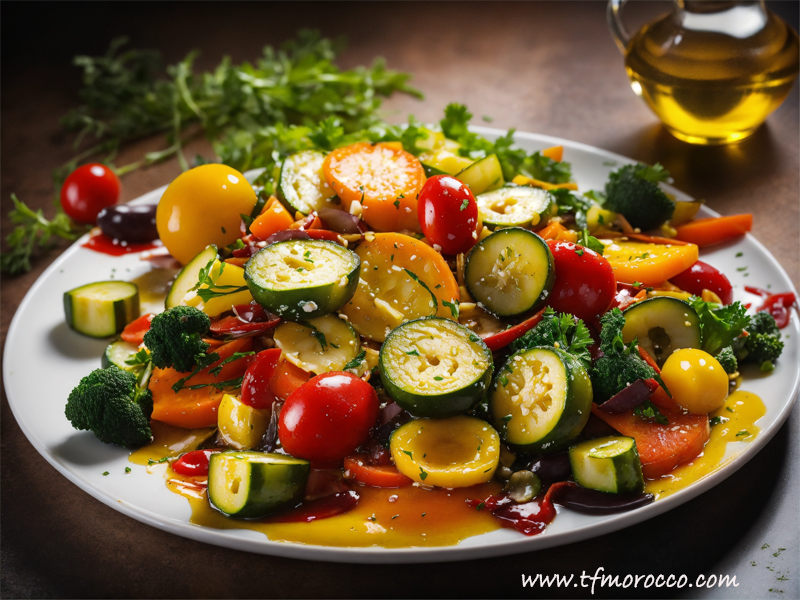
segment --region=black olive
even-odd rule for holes
[[[156,205],[149,204],[145,205],[130,205],[122,204],[104,208],[98,215],[97,223],[103,233],[110,238],[129,243],[146,243],[158,239],[158,232],[156,226]]]

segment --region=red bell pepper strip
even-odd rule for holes
[[[541,310],[526,320],[510,328],[503,331],[491,334],[483,338],[483,340],[491,351],[496,351],[501,349],[523,336],[527,332],[537,325],[541,321],[545,308]]]

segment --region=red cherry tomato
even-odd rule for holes
[[[295,390],[288,398],[280,413],[279,424],[279,436],[283,449],[293,456],[321,463],[341,460],[366,440],[379,415],[379,400],[372,386],[350,373],[340,372],[329,372],[315,377]]]
[[[90,163],[77,168],[65,180],[61,190],[61,205],[68,216],[78,222],[88,224],[96,224],[98,215],[101,210],[118,202],[120,191],[120,181],[114,172],[104,165],[96,163]]]
[[[184,454],[172,464],[172,469],[177,473],[184,476],[207,476],[209,471],[210,454],[219,451],[208,449],[206,450],[197,450],[188,452]]]
[[[258,353],[245,372],[242,383],[241,402],[256,409],[268,409],[278,399],[272,391],[271,381],[276,370],[281,354],[281,349],[267,349]]]
[[[608,310],[616,296],[616,283],[612,269],[608,261],[595,251],[573,243],[549,239],[548,245],[553,255],[555,264],[555,281],[549,297],[549,304],[555,311],[570,313],[585,321],[589,321]]]
[[[418,205],[418,216],[422,231],[428,240],[441,247],[443,254],[457,254],[469,250],[476,242],[476,231],[478,215],[477,203],[469,187],[450,175],[436,175],[427,180],[419,194]]]
[[[717,294],[725,306],[733,302],[733,292],[731,283],[725,275],[712,266],[701,261],[698,261],[684,271],[670,279],[672,283],[685,291],[698,296],[702,294],[703,289],[707,289]]]

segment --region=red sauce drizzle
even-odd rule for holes
[[[154,243],[127,243],[112,239],[104,234],[100,233],[94,235],[85,243],[82,246],[91,250],[113,256],[120,256],[128,254],[141,252],[154,249],[161,247]]]
[[[303,502],[300,506],[285,513],[266,519],[267,522],[278,523],[307,522],[328,518],[342,514],[356,507],[360,497],[354,489]]]
[[[779,329],[785,328],[789,324],[791,317],[791,307],[796,304],[796,298],[794,293],[789,292],[777,294],[769,295],[765,300],[763,305],[757,311],[767,311],[775,320]]]
[[[577,486],[572,482],[560,482],[552,484],[544,496],[525,503],[517,504],[508,495],[503,493],[489,497],[484,500],[467,500],[468,504],[479,510],[484,508],[489,510],[495,517],[499,519],[503,527],[512,528],[528,536],[536,535],[543,532],[548,524],[552,522],[557,513],[553,505],[552,497],[560,488]]]

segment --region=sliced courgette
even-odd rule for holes
[[[554,260],[551,252],[545,241],[534,233],[526,229],[514,227],[498,230],[474,246],[466,260],[464,278],[470,295],[489,310],[499,316],[517,315],[536,308],[544,303],[553,285],[555,274]]]
[[[443,174],[456,175],[471,165],[474,161],[467,157],[460,156],[453,151],[446,149],[440,149],[435,151],[430,151],[422,153],[418,157],[426,172],[426,176],[430,177],[429,172],[433,174]]]
[[[316,150],[307,150],[292,154],[285,159],[281,168],[278,190],[280,200],[290,208],[293,214],[298,211],[306,215],[314,211],[326,207],[339,208],[329,200],[336,195],[325,179],[322,166],[326,155]]]
[[[257,253],[246,263],[244,277],[253,297],[266,309],[287,319],[298,321],[306,320],[334,312],[351,299],[358,285],[360,264],[359,256],[334,242],[310,239],[306,240],[287,240],[268,245]]]
[[[644,489],[644,480],[640,460],[634,438],[618,436],[610,436],[586,441],[569,447],[569,456],[572,472],[576,482],[582,487],[599,491],[618,494],[627,493],[641,493]]]
[[[325,315],[302,323],[284,322],[274,331],[274,340],[287,360],[304,370],[316,374],[320,374],[332,371],[340,371],[358,356],[360,351],[360,338],[351,325],[336,315]]]
[[[625,325],[622,330],[623,339],[627,344],[636,338],[639,344],[661,366],[674,351],[684,348],[700,349],[701,345],[701,331],[699,317],[691,305],[677,298],[666,296],[656,296],[633,304],[624,311]]]
[[[138,367],[127,364],[126,361],[132,358],[139,350],[138,346],[122,340],[117,340],[108,345],[101,359],[101,365],[103,369],[115,366],[123,370],[133,371],[137,369]]]
[[[444,419],[431,420],[425,419],[415,419],[394,430],[390,438],[390,450],[398,470],[409,478],[427,485],[450,488],[467,487],[490,481],[499,463],[501,448],[499,436],[492,426],[478,418],[463,415]]]
[[[581,432],[589,417],[592,400],[591,382],[585,368],[578,360],[566,353],[557,349],[540,347],[521,351],[511,356],[496,377],[491,391],[489,408],[495,424],[504,440],[521,454],[549,453],[563,448]]]
[[[490,154],[467,167],[462,171],[455,175],[456,178],[469,186],[472,192],[476,196],[485,192],[491,190],[501,187],[504,183],[502,168],[496,154]]]
[[[134,283],[119,281],[104,281],[84,285],[64,293],[63,300],[66,322],[69,327],[82,334],[99,338],[112,336],[122,332],[125,326],[140,316],[140,312],[138,287]]]
[[[440,418],[458,415],[472,409],[484,395],[489,386],[493,369],[492,354],[482,339],[465,327],[449,319],[431,317],[408,322],[393,330],[381,347],[379,365],[382,380],[387,393],[402,407],[415,416]]]
[[[292,507],[302,501],[310,469],[310,462],[285,455],[249,451],[214,453],[210,456],[208,483],[208,495],[210,503],[218,510],[227,516],[238,518],[259,518],[276,511]]]
[[[475,196],[483,224],[493,229],[514,226],[533,228],[540,228],[546,225],[551,215],[551,210],[553,203],[553,197],[545,190],[528,186],[520,186],[512,184]]]
[[[209,245],[186,264],[177,275],[172,284],[165,300],[165,308],[168,309],[182,304],[186,294],[198,284],[201,270],[212,264],[218,257],[218,251],[216,245]]]

